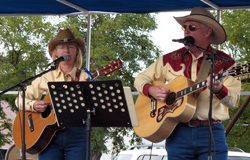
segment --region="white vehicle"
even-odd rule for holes
[[[114,160],[167,160],[167,153],[164,145],[153,145],[153,149],[151,151],[152,146],[150,145],[135,145],[137,146],[130,147],[128,150],[120,152],[118,155]]]
[[[228,158],[228,160],[250,160],[250,153],[248,153],[244,151],[241,149],[237,148],[233,148],[229,147]]]
[[[114,159],[115,160],[168,160],[167,155],[167,153],[164,147],[166,146],[162,145],[153,145],[153,149],[151,151],[151,145],[136,145],[138,146],[134,146],[125,151],[120,152]],[[228,160],[250,160],[250,153],[247,153],[240,149],[236,148],[229,148],[228,156]]]

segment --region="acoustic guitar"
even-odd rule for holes
[[[195,112],[196,108],[196,99],[194,93],[202,88],[206,87],[206,80],[196,84],[190,80],[183,76],[178,76],[180,77],[175,78],[172,82],[167,85],[161,82],[156,81],[151,84],[154,86],[162,86],[165,88],[170,89],[170,93],[164,102],[158,100],[152,99],[147,96],[140,94],[136,102],[135,107],[139,123],[139,127],[134,127],[134,130],[138,136],[142,137],[150,141],[155,143],[160,142],[167,138],[172,132],[178,123],[182,122],[183,123],[188,122],[193,116]],[[219,74],[215,76],[215,80],[218,80],[224,77],[229,76],[241,76],[239,75],[249,74],[249,68],[250,62],[248,64],[237,66],[228,71]]]
[[[26,151],[31,154],[36,154],[43,151],[48,145],[57,131],[61,129],[57,125],[56,117],[55,116],[54,111],[51,105],[49,106],[48,106],[45,112],[41,113],[32,112],[28,111],[25,112],[25,134]],[[13,126],[13,136],[14,142],[17,148],[21,149],[22,147],[22,137],[23,112],[21,109],[15,118]],[[118,59],[105,66],[103,66],[100,70],[95,72],[96,73],[91,74],[92,79],[94,79],[100,76],[108,75],[116,70],[118,70],[122,67],[122,63],[120,59]],[[43,100],[51,103],[50,97],[48,93]]]

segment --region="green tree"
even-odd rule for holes
[[[133,83],[135,74],[141,70],[143,65],[147,66],[153,62],[156,59],[154,58],[159,56],[160,52],[150,39],[150,32],[156,29],[155,21],[153,16],[149,14],[108,14],[104,15],[92,15],[91,34],[92,34],[91,43],[91,64],[90,68],[99,68],[104,65],[105,65],[118,58],[122,60],[123,64],[123,68],[121,69],[121,73],[113,76],[114,80],[118,78],[122,80],[123,85],[129,86],[133,88]],[[79,35],[85,34],[82,36],[86,37],[87,29],[86,16],[66,16],[66,21],[65,21],[57,25],[64,28],[69,27],[76,30]]]
[[[108,14],[104,15],[92,15],[92,20],[91,29],[92,33],[91,40],[91,69],[96,68],[101,68],[101,66],[105,65],[118,58],[122,59],[123,65],[121,72],[117,72],[109,78],[105,77],[101,77],[100,79],[120,79],[124,86],[128,86],[135,90],[133,84],[135,75],[142,69],[142,66],[148,66],[160,55],[160,51],[153,43],[150,39],[150,32],[156,29],[156,27],[154,16],[147,14]],[[100,140],[105,143],[109,140],[113,145],[112,152],[112,156],[127,148],[124,142],[124,137],[128,136],[130,140],[130,144],[140,143],[141,139],[134,134],[132,128],[126,128],[115,127],[111,128],[94,128],[92,132],[92,146],[93,152],[96,157],[100,157],[102,153],[108,153],[107,147],[103,143],[99,144]],[[65,28],[70,27],[80,33],[87,33],[86,29],[87,27],[86,20],[86,16],[77,15],[79,16],[66,16],[66,21],[65,21],[57,25]]]
[[[52,29],[50,23],[44,22],[46,18],[42,17],[0,17],[0,41],[1,45],[0,58],[0,89],[1,91],[5,90],[34,75],[42,70],[47,62],[45,44],[48,40],[51,35],[50,33]],[[0,99],[8,101],[15,111],[14,99],[16,98],[16,95],[1,95]],[[7,138],[11,136],[10,134],[4,135],[0,132],[0,136],[5,138],[1,138],[1,142],[5,142]],[[4,125],[4,122],[0,130],[2,131],[5,127],[8,129],[12,128]],[[1,112],[1,119],[6,120],[5,114]],[[6,121],[11,125],[10,121]],[[16,87],[15,90],[19,90]],[[4,143],[0,143],[2,145]]]
[[[249,61],[250,57],[249,53],[250,49],[249,42],[250,44],[250,33],[249,35],[250,29],[250,25],[249,27],[250,22],[249,18],[250,14],[250,10],[229,10],[227,11],[223,11],[222,14],[222,24],[224,27],[227,33],[227,42],[222,45],[223,49],[227,50],[233,58],[235,58],[238,62],[242,62]]]
[[[3,45],[3,49],[0,53],[0,71],[1,77],[0,86],[0,90],[4,90],[24,80],[37,74],[44,70],[48,60],[46,56],[47,50],[47,45],[50,38],[55,36],[59,29],[70,28],[76,32],[76,36],[83,36],[86,40],[87,30],[87,16],[82,15],[76,16],[65,16],[35,17],[4,17],[0,19],[0,40]],[[159,56],[160,52],[150,39],[150,32],[156,29],[155,16],[148,14],[108,14],[104,15],[92,15],[91,52],[91,72],[94,72],[93,68],[99,69],[103,66],[118,58],[122,59],[123,67],[120,72],[116,72],[110,77],[100,77],[100,79],[120,79],[124,86],[129,86],[134,90],[133,85],[134,77],[142,68],[152,63],[155,58]],[[140,138],[133,134],[132,128],[122,128],[118,127],[108,128],[100,128],[92,128],[92,137],[91,137],[93,153],[92,154],[94,159],[97,159],[104,153],[110,152],[105,145],[106,141],[111,141],[113,145],[112,154],[116,154],[121,150],[126,148],[124,140],[124,136],[128,136],[131,144],[140,143]],[[1,99],[5,99],[15,108],[14,102],[15,96],[1,96]],[[83,61],[83,66],[85,66],[85,61]]]
[[[3,100],[2,102],[1,100],[0,115],[0,130],[1,132],[0,137],[1,141],[0,142],[0,146],[2,146],[6,144],[10,144],[12,139],[10,138],[12,137],[11,130],[12,124],[11,119],[8,118],[6,114],[3,110],[2,104],[4,104]],[[7,132],[2,132],[5,131]]]
[[[236,59],[238,64],[248,62],[249,64],[250,54],[249,55],[250,48],[249,44],[250,40],[250,22],[249,18],[250,14],[250,10],[228,10],[222,12],[222,23],[227,33],[227,41],[221,47],[229,53],[235,59]],[[227,137],[227,141],[230,147],[238,147],[243,149],[246,151],[250,152],[250,128],[243,125],[244,124],[249,124],[250,122],[249,116],[250,108],[246,106],[246,108],[232,129],[229,133]],[[248,75],[246,78],[242,80],[242,91],[250,91],[250,80]],[[237,111],[238,111],[239,107],[234,107],[236,108],[230,109],[230,117],[233,117]],[[242,105],[246,98],[247,97],[242,95],[238,106]],[[224,123],[226,127],[229,122],[229,120]]]

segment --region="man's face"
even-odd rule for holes
[[[210,36],[212,32],[212,30],[203,24],[195,21],[186,21],[182,28],[184,31],[184,37],[188,36],[192,36],[194,38],[195,42],[194,44],[201,47],[207,47],[210,41]]]

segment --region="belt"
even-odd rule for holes
[[[205,121],[199,120],[191,120],[185,123],[180,123],[190,127],[194,127],[205,126],[209,125],[209,120],[203,120]],[[220,120],[212,120],[211,123],[211,125],[221,123],[223,122]]]

